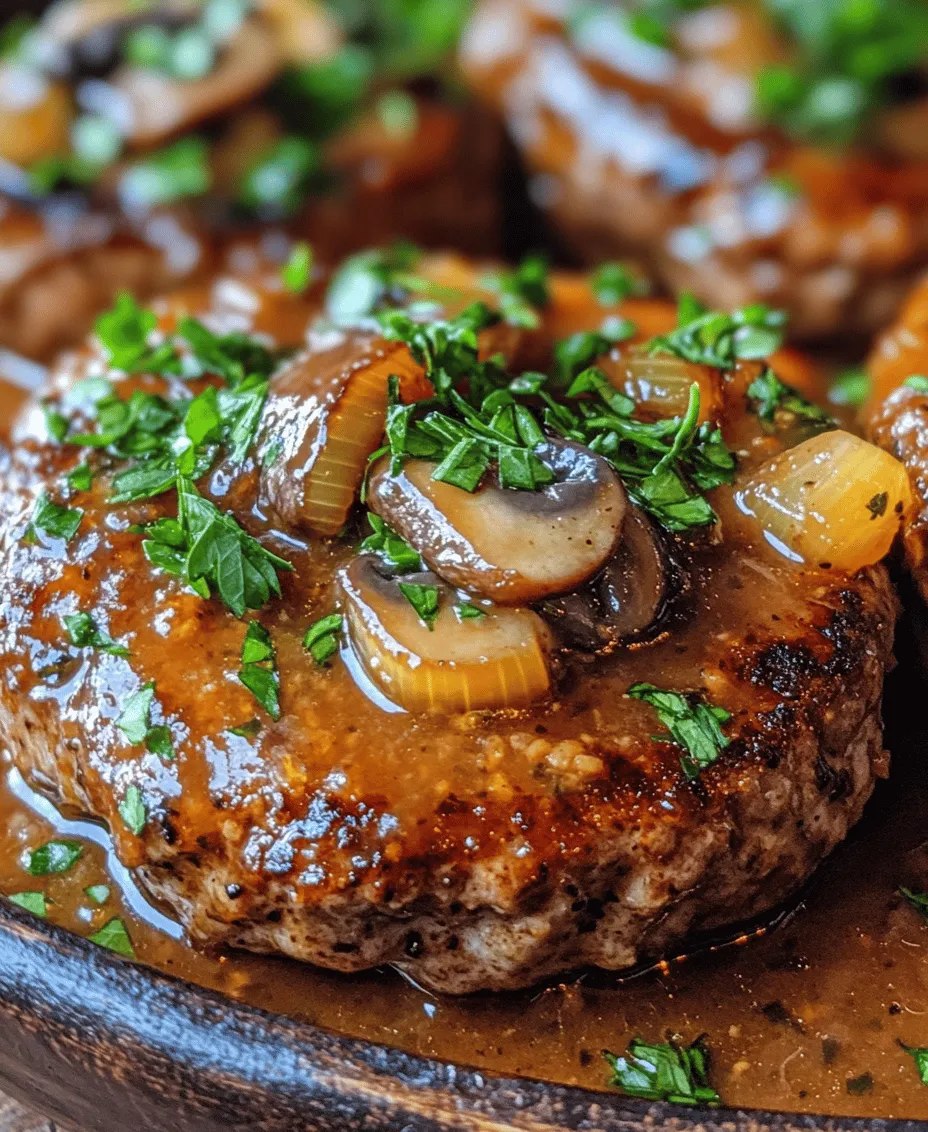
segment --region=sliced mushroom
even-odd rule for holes
[[[98,83],[92,93],[94,111],[111,119],[130,145],[144,147],[154,146],[174,135],[250,99],[271,83],[283,65],[283,50],[273,31],[258,19],[252,18],[244,21],[222,50],[214,68],[202,78],[183,81],[153,69],[121,66],[107,83]]]
[[[663,547],[651,522],[638,507],[631,505],[627,511],[617,551],[601,572],[581,589],[573,593],[547,600],[538,607],[566,646],[590,653],[608,652],[621,644],[641,640],[658,620],[666,604],[668,585],[668,570]]]
[[[334,535],[342,528],[358,492],[370,453],[378,448],[384,432],[389,375],[398,375],[403,399],[413,400],[429,395],[432,389],[403,343],[389,343],[364,333],[335,331],[318,340],[274,378],[263,418],[259,447],[264,465],[261,483],[262,497],[287,524],[323,535]]]
[[[156,5],[139,7],[128,0],[61,0],[46,11],[39,26],[32,50],[45,71],[58,77],[73,82],[88,78],[99,78],[109,73],[121,62],[123,45],[126,35],[135,27],[154,24],[167,30],[174,30],[194,21],[201,9],[195,0],[161,0]]]
[[[391,475],[387,459],[375,465],[369,482],[369,506],[416,549],[428,565],[446,581],[502,604],[522,604],[573,589],[597,571],[613,552],[628,504],[624,489],[607,462],[587,449],[571,443],[549,440],[534,451],[555,474],[555,482],[537,491],[505,490],[490,481],[473,493],[431,478],[436,464],[420,459],[409,460],[397,476]]]
[[[454,590],[430,572],[389,578],[376,555],[361,555],[339,574],[351,646],[367,675],[387,697],[410,712],[453,712],[523,706],[545,695],[550,690],[549,657],[550,635],[542,619],[529,610],[480,607],[483,615],[464,617],[454,607],[462,602]],[[430,629],[399,586],[437,587],[439,605]]]

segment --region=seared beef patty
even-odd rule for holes
[[[392,420],[428,390],[412,323],[385,340],[369,317],[354,329],[318,323],[318,286],[299,298],[219,279],[206,296],[160,305],[160,328],[172,335],[183,312],[195,309],[212,326],[300,350],[275,369],[254,341],[225,339],[206,370],[224,369],[227,379],[166,376],[174,361],[141,354],[132,310],[54,376],[43,413],[30,405],[3,473],[0,569],[0,727],[19,770],[50,798],[108,822],[119,854],[149,893],[178,916],[194,942],[275,951],[347,972],[393,962],[427,985],[451,992],[517,987],[585,963],[617,970],[673,950],[689,932],[722,926],[772,907],[794,890],[847,833],[886,767],[879,706],[897,607],[877,548],[852,559],[837,541],[832,562],[758,520],[755,485],[775,479],[768,460],[796,440],[826,446],[840,436],[792,408],[758,401],[764,363],[731,356],[720,370],[634,345],[674,326],[673,311],[641,300],[600,306],[581,277],[555,277],[538,289],[496,281],[497,293],[520,295],[509,327],[483,317],[482,351],[550,370],[552,338],[626,318],[636,325],[631,343],[594,343],[615,415],[644,427],[668,417],[673,381],[699,382],[702,417],[720,421],[727,446],[705,426],[666,460],[686,481],[688,520],[672,522],[642,478],[590,449],[557,427],[530,395],[523,401],[550,436],[518,465],[540,479],[533,491],[498,487],[492,460],[476,492],[419,474],[422,452],[373,466],[366,503],[395,527],[357,550],[365,533],[351,480],[340,518],[326,516],[318,472],[333,453],[344,463],[379,447],[388,373],[400,378]],[[208,432],[208,397],[182,428],[202,458],[171,489],[133,501],[131,480],[171,405],[211,384],[242,392],[233,365],[251,350],[247,369],[272,373],[264,421],[241,460]],[[426,322],[434,355],[450,334],[467,363],[469,397],[484,371],[473,361],[455,289],[493,299],[466,264],[422,262],[392,280],[380,260],[372,305],[440,295],[446,322]],[[858,520],[893,537],[900,501],[890,490]],[[422,446],[428,410],[462,422],[450,397],[402,417]],[[456,544],[502,554],[495,572],[458,554],[453,571],[442,551]],[[699,490],[697,464],[712,453],[720,479],[735,483]],[[417,525],[415,483],[434,499],[433,525]],[[341,279],[342,315],[358,299],[359,273]],[[559,384],[550,403],[580,409]],[[118,409],[135,390],[134,424]],[[205,507],[199,551],[188,542]],[[498,507],[490,527],[478,526],[484,506]],[[73,442],[110,429],[95,448]],[[639,397],[633,416],[618,387]]]

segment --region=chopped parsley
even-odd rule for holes
[[[507,323],[525,329],[536,329],[540,324],[539,310],[548,304],[550,297],[548,279],[548,259],[543,255],[529,255],[514,270],[506,272],[496,272],[485,277],[483,284],[498,294],[500,312]]]
[[[923,920],[928,924],[928,893],[921,892],[917,892],[905,887],[900,887],[898,891],[906,900],[915,911],[919,913]]]
[[[511,377],[500,358],[479,360],[478,332],[498,318],[479,302],[452,319],[415,323],[405,311],[389,311],[379,316],[386,336],[405,341],[433,384],[435,397],[409,404],[401,403],[398,379],[389,380],[385,447],[374,454],[373,459],[389,451],[391,474],[397,475],[407,457],[434,461],[433,478],[470,492],[477,490],[487,474],[495,473],[501,488],[534,491],[553,482],[554,474],[536,452],[551,434],[584,445],[611,461],[634,500],[665,526],[675,531],[715,523],[716,515],[702,493],[733,481],[735,461],[716,424],[699,423],[699,387],[693,384],[688,409],[682,418],[643,421],[634,419],[635,403],[613,387],[604,373],[587,363],[609,348],[613,340],[598,332],[580,333],[558,344],[555,379],[534,372]]]
[[[608,459],[623,480],[633,500],[671,531],[713,524],[717,516],[702,493],[734,480],[735,461],[717,426],[707,421],[699,426],[700,392],[696,382],[691,386],[689,404],[684,417],[645,422],[632,418],[633,402],[614,389],[604,373],[593,366],[579,374],[567,391],[568,403],[545,396],[545,422],[549,429],[567,439],[578,441]]]
[[[617,262],[602,263],[591,276],[591,287],[598,302],[603,306],[620,305],[626,298],[645,296],[649,290],[648,282],[625,265]]]
[[[603,1055],[614,1073],[609,1083],[629,1096],[686,1105],[719,1105],[721,1099],[709,1081],[710,1057],[703,1035],[687,1046],[674,1039],[662,1044],[649,1044],[638,1038],[633,1039],[622,1056],[603,1050]]]
[[[475,605],[469,602],[462,602],[454,605],[454,612],[460,621],[479,619],[487,616],[486,611]]]
[[[48,535],[70,541],[77,532],[82,520],[84,512],[79,508],[69,508],[53,503],[44,491],[38,496],[26,536],[27,540],[35,540],[37,531],[41,531]]]
[[[121,918],[115,917],[106,922],[99,931],[88,937],[90,942],[128,958],[134,958],[134,949],[126,927]]]
[[[143,158],[129,164],[119,180],[119,193],[121,201],[129,212],[143,212],[187,198],[202,196],[210,190],[213,181],[209,158],[209,147],[205,139],[195,136],[186,136]]]
[[[47,914],[47,904],[45,894],[39,891],[25,891],[18,893],[10,894],[7,898],[10,902],[39,917],[45,918]]]
[[[83,612],[71,615],[66,615],[62,619],[72,644],[79,648],[92,648],[119,657],[126,657],[130,655],[128,649],[114,641],[105,633],[99,629],[91,615]]]
[[[859,367],[853,367],[843,371],[835,377],[831,383],[828,394],[828,400],[833,404],[857,409],[863,406],[870,394],[872,384],[869,374],[863,369]]]
[[[368,250],[348,257],[333,275],[326,292],[326,313],[333,322],[339,325],[355,324],[374,315],[388,300],[401,301],[405,298],[410,284],[417,282],[411,274],[421,257],[420,249],[407,242],[399,241],[387,248]]]
[[[89,464],[82,462],[69,472],[66,478],[69,487],[76,492],[85,491],[89,491],[92,485],[93,477],[93,471]]]
[[[121,730],[132,745],[140,745],[145,741],[150,725],[150,714],[155,692],[155,685],[153,681],[145,684],[128,698],[119,717],[116,721],[116,726]]]
[[[698,779],[701,771],[713,765],[730,742],[720,727],[732,717],[724,708],[708,704],[696,694],[685,694],[659,689],[650,683],[637,683],[630,687],[627,694],[652,706],[669,733],[666,741],[671,741],[684,749],[680,761],[685,777],[691,781]]]
[[[117,297],[114,307],[97,318],[95,325],[95,333],[105,351],[109,365],[116,369],[127,373],[150,372],[163,372],[167,366],[171,372],[179,371],[179,359],[175,349],[167,344],[150,345],[149,340],[157,325],[158,319],[154,312],[138,306],[131,294],[122,291]]]
[[[68,430],[68,423],[67,418],[53,408],[49,402],[43,400],[41,407],[47,432],[50,438],[59,442],[63,440]]]
[[[928,11],[920,0],[837,0],[812,6],[801,0],[765,0],[772,17],[792,45],[792,62],[772,64],[761,69],[755,79],[755,101],[760,114],[794,137],[826,145],[845,145],[851,142],[895,96],[896,81],[924,64],[928,39]]]
[[[912,1057],[919,1075],[920,1080],[922,1084],[928,1086],[928,1048],[909,1047],[902,1043],[900,1043],[904,1051]]]
[[[430,631],[434,631],[434,624],[439,612],[439,590],[437,586],[403,582],[398,582],[398,588],[415,611],[420,620],[425,624]]]
[[[111,892],[109,885],[105,884],[96,884],[86,887],[85,892],[91,902],[99,906],[104,904],[109,900]]]
[[[416,572],[422,569],[422,562],[418,553],[376,514],[368,512],[367,519],[373,533],[363,540],[359,548],[361,552],[370,552],[378,555],[387,567],[400,573]]]
[[[327,666],[329,660],[339,651],[339,636],[343,628],[343,617],[339,614],[332,614],[318,620],[309,627],[303,638],[303,648],[309,652],[316,664],[322,667]]]
[[[118,812],[126,826],[134,835],[140,836],[147,822],[147,811],[140,788],[134,784],[130,784],[127,789],[123,799],[118,806]]]
[[[248,623],[242,648],[241,657],[242,667],[238,674],[239,681],[250,691],[257,701],[274,720],[280,718],[279,696],[280,684],[276,661],[276,653],[269,633],[266,628],[257,621],[253,620]]]
[[[768,366],[748,387],[747,394],[758,417],[766,423],[773,424],[781,413],[824,429],[834,427],[835,422],[829,414],[808,400],[795,390],[781,381]]]
[[[782,345],[785,331],[786,313],[760,304],[754,304],[730,313],[710,311],[686,292],[679,301],[678,328],[651,340],[650,353],[670,353],[687,361],[723,369],[733,369],[739,361],[766,358]]]
[[[128,698],[121,714],[116,721],[116,726],[121,730],[132,745],[139,745],[144,743],[149,751],[165,761],[171,761],[175,756],[170,728],[165,725],[152,725],[150,719],[155,693],[155,682],[148,682]]]
[[[274,554],[243,530],[233,516],[220,510],[215,504],[201,496],[189,478],[177,476],[178,520],[159,520],[143,529],[148,538],[142,543],[146,556],[153,565],[184,579],[204,599],[215,593],[236,616],[241,617],[247,609],[261,609],[273,595],[281,596],[278,572],[292,569],[290,563]]]
[[[313,254],[311,246],[306,241],[301,241],[294,244],[287,262],[281,270],[281,278],[286,290],[294,294],[301,294],[307,289],[311,281],[313,265]]]
[[[41,876],[66,872],[79,860],[85,848],[80,841],[68,839],[55,839],[47,842],[36,849],[29,852],[26,861],[26,869],[32,876]]]
[[[283,219],[291,216],[298,210],[321,173],[322,155],[317,142],[297,134],[287,134],[276,141],[257,159],[238,185],[238,202],[244,209],[265,219]]]
[[[928,393],[928,377],[918,374],[910,376],[902,383],[907,387],[912,389],[920,393]]]

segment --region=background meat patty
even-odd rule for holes
[[[68,505],[82,509],[80,524],[70,542],[29,529],[37,495],[79,465],[81,452],[47,440],[37,405],[20,419],[19,442],[3,470],[0,560],[0,729],[22,774],[56,801],[109,822],[118,851],[147,891],[181,918],[194,942],[279,952],[348,972],[392,961],[435,989],[457,992],[518,987],[583,963],[617,970],[671,950],[691,931],[720,927],[772,907],[794,890],[849,830],[887,764],[881,741],[880,699],[897,605],[882,565],[852,574],[789,562],[766,546],[723,488],[712,494],[724,537],[689,535],[672,539],[681,601],[661,631],[648,642],[590,662],[567,656],[555,694],[531,707],[447,716],[386,711],[368,698],[347,657],[319,667],[301,646],[307,626],[333,610],[335,571],[355,553],[353,539],[303,539],[255,508],[257,465],[218,469],[203,489],[296,568],[282,576],[283,596],[260,615],[274,642],[281,681],[279,721],[261,712],[239,678],[245,624],[215,600],[206,601],[147,560],[134,527],[171,513],[172,496],[114,507],[106,458]],[[635,681],[697,691],[730,712],[729,744],[695,782],[683,772],[678,746],[654,736],[662,730],[651,707],[625,695]],[[249,309],[253,328],[295,342],[300,301],[266,292],[244,305],[239,289],[236,318]],[[152,681],[151,727],[169,727],[173,748],[126,732],[126,703]],[[91,612],[99,629],[129,651],[73,647],[61,620],[80,611]],[[55,377],[53,400],[104,364],[91,348]],[[747,453],[744,395],[721,410]],[[162,378],[123,378],[135,388],[164,389]]]

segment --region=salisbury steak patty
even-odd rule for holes
[[[764,366],[735,360],[725,372],[683,362],[739,458],[736,484],[709,492],[715,518],[672,532],[627,472],[622,485],[592,453],[569,459],[569,437],[537,448],[561,476],[541,504],[503,494],[498,506],[521,508],[516,530],[495,529],[492,538],[531,540],[559,498],[579,530],[590,498],[624,533],[596,585],[538,601],[539,589],[558,587],[530,561],[506,575],[508,606],[482,600],[479,574],[455,607],[418,605],[405,623],[384,595],[397,580],[371,546],[358,558],[359,520],[323,538],[313,496],[321,463],[351,414],[356,381],[396,373],[408,403],[425,377],[400,340],[383,340],[369,321],[361,330],[310,330],[301,353],[275,374],[255,452],[239,462],[221,451],[196,496],[178,479],[188,510],[212,500],[294,568],[277,570],[283,595],[249,595],[258,615],[236,616],[228,580],[210,573],[213,597],[184,584],[168,551],[183,545],[182,524],[140,527],[178,514],[175,492],[118,504],[132,432],[89,454],[92,481],[78,472],[86,449],[48,439],[37,405],[26,412],[2,480],[4,514],[0,563],[0,727],[22,774],[51,797],[108,822],[119,853],[149,892],[178,914],[195,942],[280,952],[348,972],[391,961],[432,987],[453,992],[514,987],[584,963],[619,969],[673,949],[689,931],[722,926],[776,905],[846,835],[887,764],[880,735],[880,698],[897,605],[880,563],[851,572],[795,550],[789,558],[769,547],[751,511],[751,486],[798,423],[779,412],[762,421],[744,390]],[[385,672],[412,639],[425,642],[411,673],[463,671],[426,655],[462,633],[491,633],[520,617],[516,652],[534,640],[551,688],[526,705],[526,689],[484,687],[498,662],[482,644],[467,696],[496,695],[505,706],[441,710],[462,689],[430,684],[433,711],[387,710]],[[113,424],[113,401],[86,408],[101,388],[76,382],[108,372],[120,399],[135,391],[184,396],[172,377],[110,372],[98,342],[56,377],[45,419],[70,416],[69,437]],[[580,279],[555,279],[540,331],[487,327],[483,347],[545,358],[550,327],[597,325],[616,310],[597,307]],[[210,299],[216,324],[273,333],[313,317],[317,302],[235,289],[234,324],[220,285]],[[690,721],[700,716],[699,741],[670,742],[642,683],[681,693],[675,704]],[[428,533],[407,524],[424,560],[403,581],[444,594]],[[393,643],[372,664],[362,616],[393,626]],[[307,627],[340,610],[346,624],[330,629],[331,647],[304,648]],[[639,325],[674,322],[663,307],[631,302],[621,310]],[[386,468],[374,467],[367,505],[387,514]],[[623,345],[599,359],[615,375],[636,349]],[[558,552],[575,563],[592,553],[593,537]],[[362,436],[377,397],[352,419],[351,440]],[[472,529],[453,509],[443,513],[458,537]],[[581,630],[592,620],[609,631],[586,644]],[[486,481],[467,501],[486,500],[501,489]],[[875,526],[897,523],[893,497]],[[164,309],[162,327],[171,328],[177,307]],[[409,458],[401,474],[414,481],[416,460]]]

